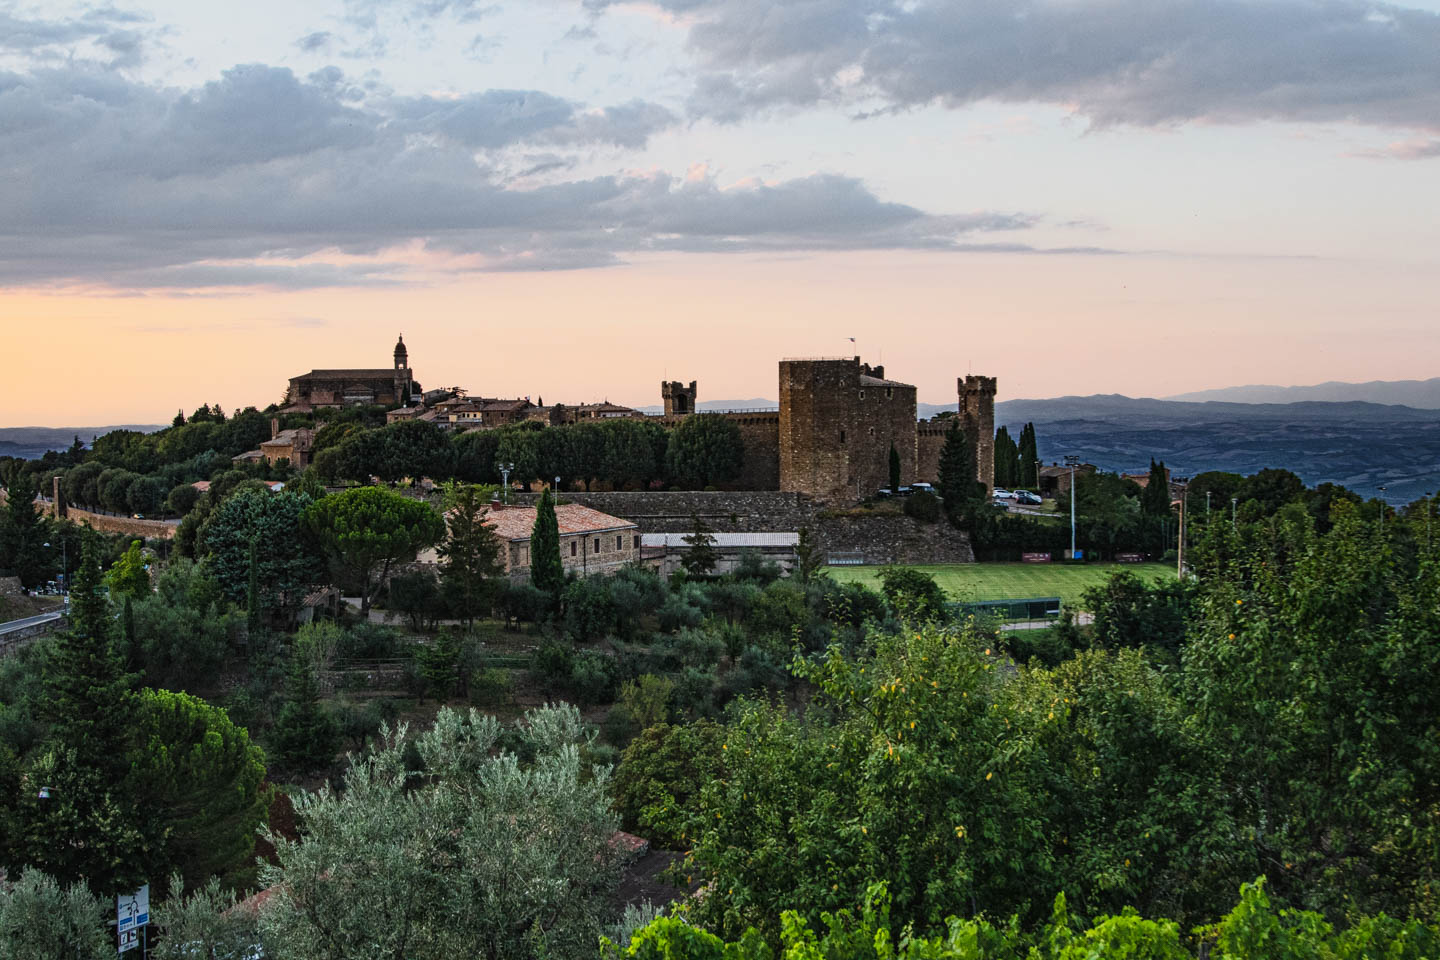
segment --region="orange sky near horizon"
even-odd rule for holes
[[[1349,260],[1109,255],[919,254],[911,251],[774,256],[674,255],[647,257],[616,268],[554,272],[473,274],[393,287],[131,296],[70,291],[2,293],[7,340],[26,344],[0,417],[0,426],[80,426],[168,422],[174,411],[216,401],[228,409],[280,400],[289,377],[316,367],[387,366],[396,333],[403,331],[417,376],[426,387],[461,385],[478,395],[521,396],[574,403],[606,399],[632,405],[658,404],[661,379],[699,380],[700,400],[776,399],[776,361],[783,356],[858,355],[917,387],[924,402],[954,402],[954,378],[969,371],[1000,377],[1000,399],[1102,393],[1155,396],[1240,384],[1425,378],[1439,374],[1432,289],[1419,266]]]

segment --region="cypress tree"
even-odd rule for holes
[[[1010,489],[1019,483],[1019,454],[1015,443],[1008,433],[1008,428],[1002,425],[997,431],[995,438],[994,453],[994,485]]]
[[[564,573],[560,555],[559,531],[554,502],[548,489],[543,491],[537,506],[531,541],[531,584],[539,589],[550,593],[557,601],[564,587]]]
[[[897,491],[901,485],[901,463],[899,454],[893,442],[890,447],[888,463],[889,479],[889,486],[892,491]]]
[[[715,541],[711,529],[697,514],[692,514],[693,529],[691,533],[682,538],[689,548],[682,559],[682,563],[688,573],[698,575],[708,574],[713,570],[719,560],[714,547]]]
[[[1019,445],[1020,471],[1019,485],[1027,488],[1038,489],[1039,484],[1038,469],[1039,456],[1035,430],[1033,422],[1027,422],[1022,429]]]
[[[1151,459],[1147,484],[1141,496],[1142,512],[1155,516],[1167,516],[1170,512],[1170,492],[1164,463]]]

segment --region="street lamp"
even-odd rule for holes
[[[1065,455],[1064,460],[1065,464],[1069,469],[1070,480],[1069,487],[1071,514],[1071,538],[1070,559],[1074,561],[1076,554],[1076,501],[1075,468],[1080,463],[1080,458],[1075,455]]]
[[[1424,495],[1427,541],[1427,551],[1433,547],[1433,543],[1431,535],[1431,521],[1433,510],[1433,494],[1427,491]]]
[[[1238,498],[1231,497],[1232,509],[1232,530],[1236,529],[1236,510],[1238,502]]]
[[[1383,532],[1386,512],[1386,502],[1384,496],[1386,490],[1386,486],[1382,484],[1377,487],[1379,493],[1380,519],[1380,527]]]
[[[513,462],[500,462],[496,464],[502,475],[503,493],[504,503],[508,505],[509,485],[509,477],[514,468]]]
[[[66,541],[62,537],[61,541],[62,553],[62,571],[61,575],[62,595],[64,600],[64,604],[68,607],[68,554]],[[51,544],[45,541],[44,546],[51,549]]]

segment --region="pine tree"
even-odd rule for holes
[[[901,463],[899,454],[893,442],[890,447],[888,463],[889,487],[892,491],[898,491],[901,485]]]
[[[947,517],[957,526],[969,520],[981,499],[979,491],[984,489],[976,477],[977,469],[974,449],[969,437],[956,421],[947,431],[939,462],[939,487]]]
[[[26,588],[32,588],[43,582],[45,569],[44,538],[41,519],[34,509],[35,489],[28,477],[17,475],[8,489],[6,515],[0,522],[0,568],[12,571]]]
[[[290,770],[303,772],[330,766],[334,762],[338,736],[337,727],[333,718],[320,703],[320,692],[314,664],[307,650],[301,643],[292,648],[286,686],[286,700],[276,720],[271,736],[277,759]]]
[[[112,641],[113,625],[108,600],[102,595],[98,536],[87,535],[74,585],[70,630],[58,635],[51,643],[44,673],[46,719],[51,722],[51,749],[43,776],[54,789],[54,803],[39,808],[26,833],[30,860],[65,882],[85,878],[99,894],[114,893],[144,876],[148,845],[137,825],[143,821],[135,799],[138,792],[129,781],[136,676],[128,673]]]
[[[531,577],[532,585],[551,594],[557,601],[564,587],[564,572],[560,554],[559,534],[553,499],[548,489],[543,492],[537,505],[531,540]]]

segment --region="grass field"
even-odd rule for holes
[[[1071,566],[1067,564],[979,563],[973,564],[916,565],[913,567],[931,575],[953,600],[990,600],[1058,596],[1066,606],[1078,603],[1083,590],[1101,583],[1115,570],[1124,569],[1147,581],[1159,576],[1174,577],[1174,565],[1158,563],[1127,564],[1109,563]],[[880,567],[876,566],[827,568],[829,575],[839,582],[857,581],[878,589]]]

